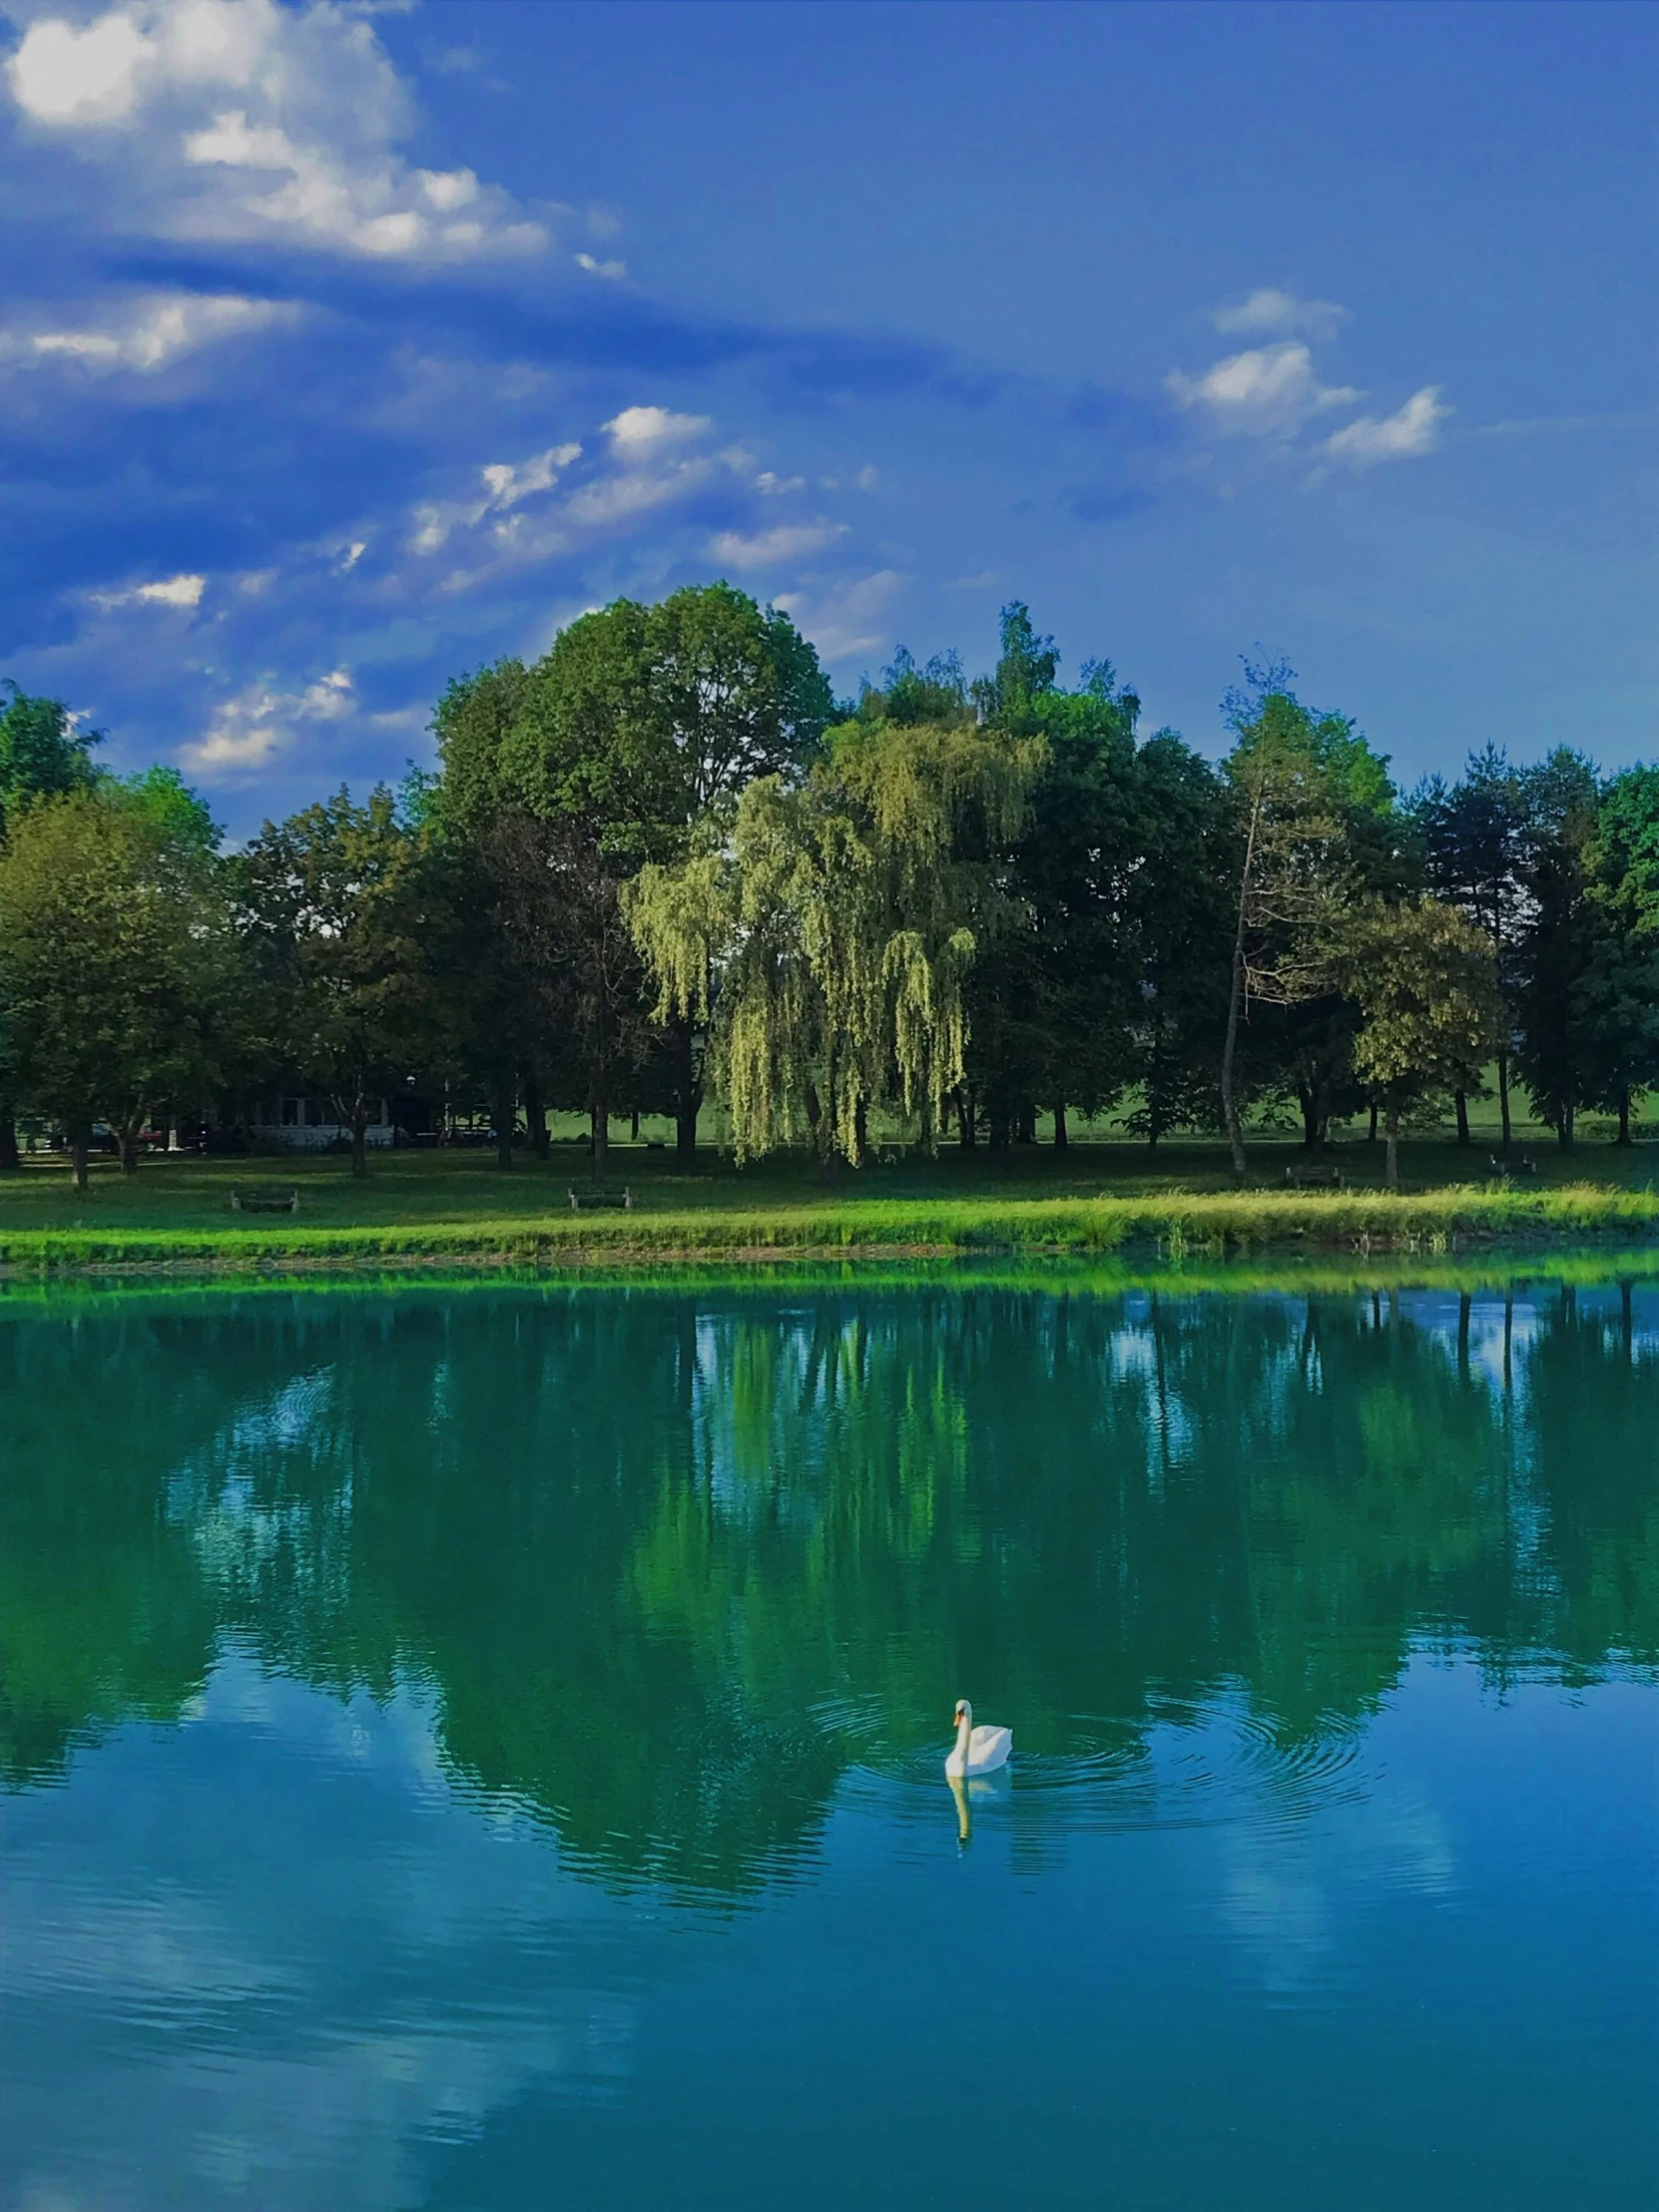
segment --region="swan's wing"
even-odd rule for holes
[[[971,1767],[993,1767],[1001,1764],[1010,1756],[1012,1748],[1012,1735],[1010,1729],[990,1726],[978,1726],[972,1732],[969,1749],[969,1763]]]

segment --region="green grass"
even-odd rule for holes
[[[1353,1255],[1387,1249],[1430,1256],[1478,1241],[1643,1240],[1659,1231],[1658,1154],[1594,1142],[1567,1156],[1529,1146],[1539,1177],[1504,1187],[1490,1179],[1485,1136],[1470,1149],[1423,1139],[1404,1148],[1405,1194],[1395,1199],[1382,1190],[1381,1148],[1350,1144],[1338,1156],[1352,1187],[1342,1192],[1288,1190],[1283,1170],[1303,1155],[1284,1137],[1254,1144],[1252,1184],[1236,1190],[1219,1145],[1159,1149],[1117,1141],[962,1154],[844,1173],[830,1185],[807,1160],[785,1159],[742,1170],[706,1152],[694,1178],[676,1174],[671,1154],[622,1145],[613,1150],[608,1179],[634,1190],[634,1211],[573,1215],[566,1187],[587,1177],[587,1157],[567,1144],[544,1165],[522,1157],[504,1174],[488,1152],[399,1153],[373,1158],[367,1179],[354,1182],[343,1159],[150,1160],[133,1179],[98,1161],[89,1192],[78,1198],[62,1163],[34,1160],[0,1183],[0,1263],[14,1272],[119,1267],[228,1270],[401,1268],[445,1260],[464,1266],[598,1267],[789,1254],[935,1257],[985,1251],[1087,1255],[1154,1246],[1178,1260],[1294,1249]],[[298,1186],[297,1215],[249,1217],[230,1211],[232,1185],[274,1179]]]

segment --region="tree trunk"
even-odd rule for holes
[[[977,1143],[976,1112],[970,1089],[963,1085],[956,1094],[959,1142],[962,1149],[974,1149]]]
[[[1389,1100],[1386,1111],[1386,1181],[1388,1190],[1396,1195],[1399,1191],[1398,1150],[1398,1108],[1396,1102]]]
[[[1234,1074],[1238,1030],[1241,1017],[1244,979],[1243,937],[1244,927],[1244,907],[1241,899],[1239,930],[1240,943],[1235,952],[1233,977],[1220,1078],[1221,1097],[1234,1175],[1242,1180],[1248,1171],[1241,1119],[1235,1095]]]
[[[495,1115],[498,1169],[509,1172],[512,1167],[512,1140],[516,1107],[516,1091],[510,1079],[503,1077],[498,1086],[495,1104]]]
[[[1512,1134],[1509,1087],[1508,1055],[1500,1052],[1497,1058],[1497,1065],[1501,1139],[1500,1152],[1506,1156],[1510,1147]]]
[[[640,1111],[636,1108],[631,1111],[630,1141],[634,1144],[638,1145],[640,1134]]]
[[[1632,1143],[1631,1124],[1631,1097],[1628,1082],[1620,1085],[1618,1104],[1618,1127],[1617,1144],[1627,1147]]]
[[[1017,1124],[1017,1141],[1022,1144],[1036,1144],[1036,1109],[1034,1103],[1026,1102],[1019,1109]]]
[[[1370,1103],[1370,1115],[1369,1142],[1375,1146],[1379,1136],[1379,1106],[1375,1097]]]
[[[1575,1107],[1569,1103],[1562,1107],[1557,1123],[1556,1133],[1559,1151],[1570,1152],[1573,1148],[1574,1139]]]
[[[604,1182],[608,1152],[608,1106],[603,1100],[596,1100],[590,1108],[591,1141],[593,1168],[593,1180],[600,1185]]]
[[[854,1165],[862,1165],[868,1156],[868,1104],[861,1096],[856,1103],[854,1113]]]
[[[139,1161],[138,1134],[135,1129],[123,1128],[118,1133],[118,1141],[121,1172],[124,1177],[134,1176],[138,1173]]]
[[[1065,1103],[1057,1103],[1053,1109],[1053,1143],[1056,1150],[1064,1150],[1069,1148],[1069,1134],[1067,1124]]]
[[[359,1113],[353,1115],[350,1125],[351,1139],[351,1174],[354,1179],[365,1178],[367,1173],[366,1146],[366,1119]]]
[[[0,1106],[0,1173],[17,1170],[21,1163],[14,1108],[9,1101]]]
[[[676,1154],[678,1167],[686,1172],[694,1171],[696,1162],[699,1112],[702,1100],[702,1086],[695,1069],[693,1034],[689,1023],[680,1023],[675,1034],[676,1107]],[[815,1127],[817,1116],[811,1114]]]
[[[1459,1088],[1454,1094],[1457,1140],[1459,1147],[1466,1147],[1471,1143],[1466,1092]]]
[[[1318,1086],[1298,1085],[1298,1098],[1304,1124],[1304,1149],[1311,1151],[1318,1149],[1320,1138],[1320,1094]]]
[[[524,1081],[524,1095],[528,1136],[532,1154],[535,1159],[545,1162],[549,1155],[550,1144],[545,1101],[538,1078],[526,1074]]]
[[[73,1186],[76,1192],[83,1194],[88,1190],[88,1163],[89,1147],[87,1138],[83,1135],[76,1135],[71,1142],[71,1159]]]
[[[1242,1125],[1235,1094],[1234,1077],[1238,1031],[1242,1016],[1246,974],[1246,947],[1249,900],[1256,837],[1260,817],[1260,800],[1253,809],[1241,877],[1228,1013],[1220,1077],[1221,1097],[1235,1176],[1242,1180],[1248,1172]]]

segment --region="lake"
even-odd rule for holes
[[[0,1298],[0,2201],[17,2212],[313,2212],[1105,2206],[1227,2212],[1627,2212],[1659,2193],[1659,1288],[1218,1294],[779,1280],[753,1288],[476,1288]],[[957,1696],[1016,1734],[1012,1768],[956,1798],[941,1773]]]

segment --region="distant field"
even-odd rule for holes
[[[542,1261],[778,1251],[960,1251],[998,1247],[1090,1252],[1138,1240],[1218,1252],[1259,1246],[1447,1248],[1447,1240],[1621,1233],[1641,1239],[1659,1229],[1659,1146],[1586,1141],[1568,1155],[1528,1134],[1521,1145],[1538,1174],[1504,1189],[1490,1175],[1491,1135],[1483,1130],[1471,1148],[1421,1138],[1402,1147],[1403,1198],[1383,1194],[1382,1147],[1354,1141],[1335,1152],[1349,1187],[1341,1193],[1287,1189],[1284,1171],[1307,1157],[1289,1136],[1253,1141],[1251,1186],[1237,1191],[1220,1144],[1148,1147],[1125,1140],[1019,1147],[1003,1154],[949,1147],[933,1162],[911,1157],[827,1179],[808,1159],[778,1159],[739,1170],[713,1149],[700,1153],[696,1175],[677,1172],[672,1152],[615,1142],[606,1180],[632,1190],[633,1211],[573,1215],[566,1190],[587,1180],[590,1162],[580,1144],[560,1141],[545,1164],[521,1152],[503,1173],[492,1151],[395,1152],[372,1157],[367,1179],[354,1181],[343,1156],[286,1156],[250,1161],[148,1158],[136,1177],[123,1178],[112,1160],[95,1161],[90,1191],[77,1199],[64,1162],[40,1155],[0,1182],[0,1259],[14,1266],[189,1262],[257,1266],[286,1255],[302,1262],[438,1257]],[[252,1181],[292,1183],[300,1194],[295,1216],[252,1216],[231,1211],[232,1187]]]

